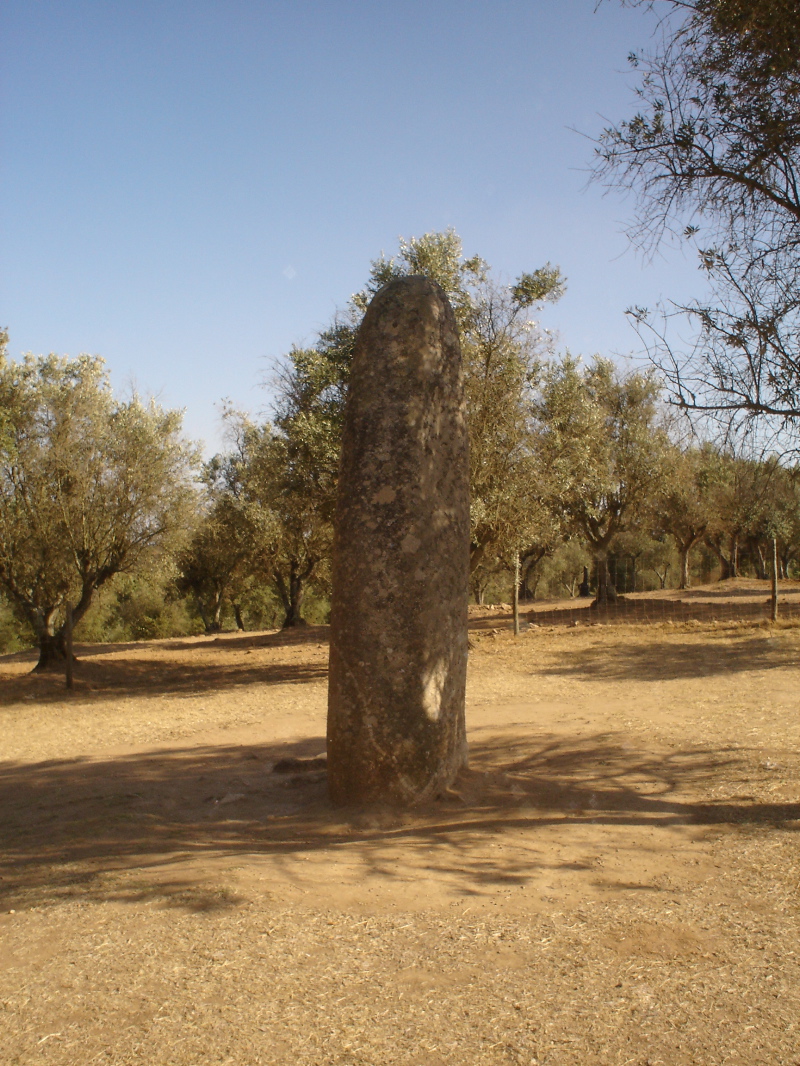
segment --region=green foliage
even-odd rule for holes
[[[479,256],[464,259],[461,239],[452,228],[442,232],[432,232],[405,240],[401,238],[398,255],[388,259],[382,256],[372,263],[369,280],[364,290],[354,296],[352,302],[355,315],[363,315],[371,299],[380,288],[394,278],[411,275],[423,275],[436,281],[442,288],[452,306],[462,333],[470,327],[474,303],[473,291],[487,279],[488,266]]]
[[[155,573],[118,574],[103,587],[75,631],[75,640],[88,643],[125,642],[194,635],[204,632],[201,619],[189,600],[173,597],[171,575],[157,569]]]
[[[713,522],[715,489],[723,475],[723,457],[709,443],[699,447],[681,448],[677,446],[669,448],[665,457],[665,476],[653,501],[652,527],[672,536],[680,557],[680,588],[687,588],[690,583],[690,552],[709,532]]]
[[[245,592],[252,584],[251,563],[255,537],[251,516],[241,500],[234,459],[217,456],[204,467],[205,507],[188,541],[177,555],[176,563],[178,570],[175,585],[180,592],[191,596],[207,633],[220,631],[223,624],[223,613],[227,605],[239,604]]]
[[[607,549],[615,535],[631,526],[646,514],[646,504],[663,482],[668,439],[658,408],[659,385],[652,374],[635,372],[624,376],[612,362],[598,357],[587,367],[568,357],[543,369],[536,409],[539,454],[555,473],[552,482],[558,499],[552,505],[563,511],[582,535],[598,548]]]
[[[133,572],[180,537],[194,506],[192,471],[196,458],[194,449],[180,438],[180,412],[163,412],[155,403],[144,404],[137,396],[123,402],[114,398],[101,360],[84,355],[76,359],[26,356],[20,363],[0,357],[0,410],[4,427],[0,443],[0,586],[13,607],[37,635],[43,666],[59,650],[65,606],[71,605],[76,625],[87,611],[96,591],[118,572]]]
[[[268,585],[252,580],[243,590],[237,601],[244,629],[248,631],[255,630],[267,630],[280,628],[285,616],[285,610],[274,590]]]
[[[246,550],[245,570],[257,581],[267,581],[284,607],[284,626],[303,624],[303,603],[310,584],[315,583],[322,592],[327,580],[332,533],[332,513],[335,501],[334,472],[329,460],[327,433],[316,432],[306,412],[294,405],[285,391],[277,425],[256,425],[240,412],[228,411],[226,416],[231,437],[236,441],[235,453],[213,460],[240,528],[241,541]],[[308,364],[304,361],[300,363],[304,375]]]
[[[615,583],[618,592],[625,593],[673,587],[679,571],[679,558],[671,539],[667,536],[654,536],[644,528],[620,534],[615,540],[613,548]]]
[[[652,373],[623,373],[611,362],[598,357],[587,367],[568,357],[543,367],[535,409],[538,457],[551,474],[551,510],[564,516],[572,531],[589,541],[599,565],[598,599],[602,601],[614,592],[608,581],[606,562],[615,538],[647,519],[649,504],[664,482],[669,441],[658,406],[659,386]]]
[[[243,570],[259,581],[268,582],[285,608],[284,625],[298,624],[311,608],[307,595],[321,597],[318,613],[325,613],[344,404],[357,330],[370,299],[390,279],[411,274],[425,274],[439,283],[452,303],[461,331],[471,450],[473,562],[496,568],[517,546],[554,535],[555,517],[546,513],[545,494],[538,488],[542,473],[530,451],[529,416],[530,387],[548,341],[526,315],[530,307],[558,297],[563,290],[563,277],[549,264],[505,287],[490,281],[487,264],[478,257],[464,258],[459,236],[450,230],[401,241],[397,256],[374,261],[365,287],[312,347],[291,349],[280,372],[274,422],[258,425],[238,411],[225,411],[233,450],[209,463],[205,480],[227,499],[248,544]],[[220,605],[226,594],[221,570],[237,555],[233,545],[226,549],[223,530],[212,531],[215,502],[182,560],[183,588],[204,586],[204,594]]]
[[[14,613],[9,604],[0,597],[0,655],[12,653],[31,647],[34,643],[34,636],[29,629]]]
[[[487,263],[479,257],[464,258],[460,238],[451,230],[402,241],[397,257],[375,261],[366,290],[354,300],[357,309],[365,309],[371,295],[390,278],[421,273],[439,283],[453,306],[460,329],[470,445],[471,537],[471,571],[480,566],[492,573],[503,556],[506,566],[513,553],[551,534],[554,521],[546,506],[547,493],[541,485],[544,472],[530,448],[530,390],[542,358],[549,351],[549,340],[525,314],[531,307],[560,298],[566,284],[558,268],[550,264],[521,276],[511,287],[492,281]]]
[[[592,567],[593,559],[592,554],[585,543],[578,538],[571,538],[562,542],[550,556],[542,561],[538,571],[537,592],[538,598],[573,598],[577,596],[579,587],[583,579],[584,567]]]
[[[795,557],[800,529],[800,493],[797,470],[783,466],[776,456],[752,458],[719,452],[717,470],[711,493],[711,516],[704,540],[718,558],[723,578],[735,577],[749,567],[758,577],[766,577],[766,561],[771,552],[772,537],[778,538],[784,572]]]
[[[545,301],[556,301],[562,296],[565,290],[565,281],[560,272],[559,268],[548,263],[543,267],[538,269],[532,273],[523,273],[510,290],[511,297],[520,308],[527,308],[531,306],[540,304]]]

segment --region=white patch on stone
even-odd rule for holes
[[[403,553],[413,553],[417,551],[421,544],[421,540],[412,534],[408,534],[401,543],[401,549]]]
[[[395,490],[390,487],[386,486],[373,496],[372,501],[373,503],[382,504],[387,504],[393,502],[397,495]]]
[[[422,702],[424,711],[429,720],[438,721],[441,709],[442,699],[447,676],[447,663],[443,660],[439,660],[427,673],[423,681],[423,691]]]

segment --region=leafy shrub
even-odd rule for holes
[[[11,608],[4,600],[0,599],[0,654],[7,654],[32,647],[35,642],[32,633],[26,625],[18,620]]]

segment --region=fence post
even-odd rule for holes
[[[777,539],[774,535],[772,541],[771,580],[771,619],[774,624],[778,619],[778,562]]]
[[[520,562],[519,551],[515,552],[515,565],[513,595],[513,609],[514,635],[519,636],[520,632],[519,609]]]
[[[73,615],[71,606],[67,606],[66,611],[65,634],[65,651],[66,655],[65,672],[66,687],[71,690],[73,686]]]

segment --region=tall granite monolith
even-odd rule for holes
[[[442,289],[427,277],[410,276],[389,282],[374,296],[358,333],[346,405],[334,539],[328,720],[328,775],[331,798],[336,805],[382,802],[405,805],[423,802],[448,786],[466,761],[465,704],[469,538],[468,444],[458,332],[453,312]]]

